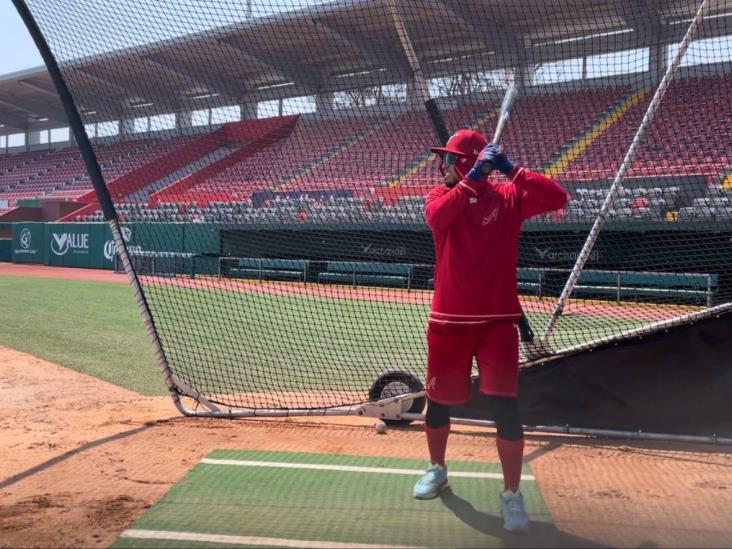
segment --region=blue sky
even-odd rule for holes
[[[42,65],[43,63],[39,53],[10,0],[0,0],[0,75]]]
[[[240,21],[246,18],[246,1],[232,2],[221,0],[119,0],[112,2],[99,0],[96,2],[56,2],[45,5],[44,13],[47,19],[69,30],[71,34],[84,38],[74,43],[64,42],[57,55],[61,60],[164,38],[168,38]],[[0,0],[0,75],[43,65],[41,57],[10,0]],[[695,42],[687,53],[684,64],[709,63],[732,60],[732,36]],[[253,16],[261,16],[315,4],[326,3],[330,0],[252,0]],[[613,59],[603,59],[598,76],[614,74],[607,69],[619,64]],[[128,24],[130,18],[147,21],[143,28]],[[631,61],[623,56],[629,53],[617,53],[618,62],[628,65]],[[97,22],[92,33],[84,21],[85,17]],[[558,68],[547,66],[553,81]],[[44,2],[46,0],[30,0],[31,4]],[[676,49],[672,47],[668,53],[671,57]],[[113,29],[125,28],[124,34]],[[196,17],[189,17],[190,13],[196,13]],[[80,9],[84,16],[80,17]]]
[[[47,0],[29,0],[30,7],[35,13],[42,28],[52,27],[56,29],[63,28],[72,36],[79,37],[76,41],[58,41],[51,45],[58,59],[62,61],[82,56],[174,37],[242,21],[247,18],[247,2],[243,0],[235,2],[224,0],[123,0],[88,2],[69,1],[42,3]],[[41,65],[43,61],[10,0],[0,0],[0,75]],[[251,0],[253,17],[259,17],[328,2],[329,0]],[[144,25],[129,24],[132,21],[145,21]],[[36,14],[38,5],[43,5],[43,11]]]

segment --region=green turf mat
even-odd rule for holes
[[[249,461],[272,464],[303,464],[415,470],[411,473],[389,474],[382,472],[342,471],[248,465],[244,466],[200,463],[129,529],[245,537],[238,546],[252,545],[251,538],[273,538],[298,542],[446,547],[547,546],[586,546],[592,543],[556,531],[535,480],[523,480],[522,488],[533,522],[530,534],[516,535],[503,531],[498,496],[502,483],[500,479],[458,477],[456,472],[499,473],[498,464],[460,461],[450,462],[452,488],[435,500],[421,501],[412,498],[412,489],[426,462],[406,459],[275,452],[249,452],[216,450],[206,459]],[[197,541],[164,541],[153,537],[149,539],[119,538],[112,547],[179,547],[236,546]],[[531,475],[530,467],[525,467],[524,474]]]

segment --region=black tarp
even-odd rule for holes
[[[519,398],[523,422],[528,425],[560,426],[691,435],[732,437],[732,313],[723,315],[646,336],[611,344],[521,369]],[[483,397],[477,394],[476,381],[473,402],[453,412],[454,417],[492,419]]]

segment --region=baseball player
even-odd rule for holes
[[[505,530],[514,531],[528,530],[529,520],[519,488],[523,460],[524,438],[517,402],[519,347],[517,323],[521,313],[517,292],[517,265],[520,231],[523,220],[564,207],[568,195],[555,181],[512,163],[499,145],[490,145],[480,133],[470,130],[460,130],[453,135],[444,147],[430,149],[440,155],[445,185],[432,189],[426,198],[425,217],[432,231],[436,255],[435,287],[427,334],[428,346],[426,435],[431,462],[425,474],[415,485],[414,498],[432,499],[449,485],[445,454],[450,427],[450,406],[466,403],[471,397],[471,366],[475,356],[480,374],[480,391],[487,396],[497,428],[496,444],[503,470],[504,490],[500,496]],[[497,170],[506,176],[507,182],[488,181],[485,171]]]

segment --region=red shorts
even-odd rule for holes
[[[451,405],[463,404],[471,399],[471,374],[473,358],[477,359],[481,393],[499,396],[516,396],[518,387],[519,355],[519,339],[517,326],[514,321],[498,321],[482,324],[466,326],[429,323],[427,336],[428,342],[427,393],[428,398],[442,404]]]

